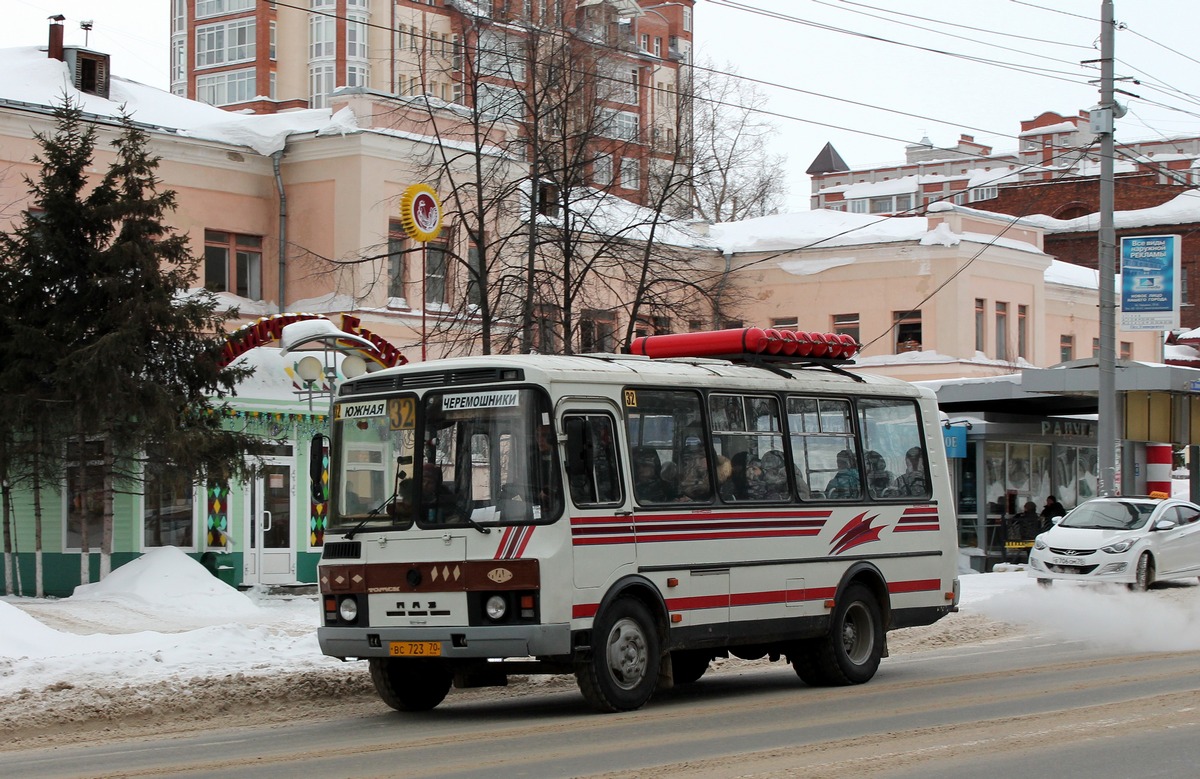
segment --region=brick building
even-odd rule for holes
[[[600,69],[591,98],[612,127],[599,133],[620,143],[597,142],[590,183],[641,203],[651,179],[677,157],[687,158],[678,145],[687,139],[680,111],[691,57],[694,0],[374,0],[305,0],[295,3],[248,0],[171,0],[170,89],[174,94],[231,110],[264,113],[331,106],[336,90],[353,89],[399,98],[425,96],[444,105],[468,106],[532,126],[546,123],[551,107],[537,108],[549,69],[563,73],[593,67]]]
[[[907,147],[904,163],[855,170],[828,144],[810,166],[813,208],[876,214],[925,213],[931,204],[945,200],[987,211],[1035,219],[1045,230],[1045,252],[1059,259],[1095,269],[1098,265],[1099,147],[1086,110],[1071,117],[1049,112],[1021,123],[1017,151],[997,152],[964,134],[953,147],[936,147],[927,139]],[[1191,195],[1200,181],[1200,135],[1117,143],[1114,167],[1115,221],[1118,237],[1159,234],[1182,234],[1182,328],[1200,328],[1199,295],[1187,282],[1200,274],[1200,239],[1195,236],[1200,214]]]

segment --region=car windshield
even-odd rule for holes
[[[1078,506],[1066,515],[1059,526],[1073,528],[1127,530],[1137,529],[1143,526],[1155,509],[1155,504],[1145,502],[1123,501],[1105,501],[1089,501]]]

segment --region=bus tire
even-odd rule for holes
[[[860,583],[849,584],[837,599],[831,621],[829,633],[815,644],[815,650],[811,658],[824,685],[839,686],[864,683],[873,677],[881,661],[884,644],[884,634],[881,610],[872,592]]]
[[[818,646],[820,639],[815,640],[808,640],[801,642],[787,654],[796,675],[807,685],[816,687],[829,685],[831,683],[822,669],[818,659],[819,651]]]
[[[688,684],[698,681],[708,670],[711,658],[709,652],[693,650],[671,652],[672,672],[672,679],[674,684]]]
[[[575,663],[575,674],[578,685],[586,701],[599,712],[617,712],[639,709],[652,696],[657,684],[661,655],[658,631],[649,610],[641,601],[631,597],[620,597],[595,620],[590,658]]]
[[[386,704],[398,711],[412,712],[432,710],[444,700],[453,682],[453,676],[443,664],[424,660],[385,658],[369,658],[369,665],[371,678],[380,697]]]

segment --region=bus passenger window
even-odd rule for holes
[[[702,421],[702,406],[699,394],[691,391],[627,389],[625,413],[630,459],[634,472],[634,495],[640,505],[657,505],[685,501],[710,502],[713,496],[712,455]]]
[[[613,420],[605,414],[590,415],[572,415],[564,417],[564,429],[566,433],[566,464],[568,483],[572,501],[579,506],[620,503],[623,498],[616,452]]]

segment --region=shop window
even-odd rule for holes
[[[147,548],[165,546],[195,548],[194,486],[189,471],[163,463],[162,458],[150,457],[144,477],[143,500],[143,546]]]
[[[98,550],[102,543],[104,502],[103,441],[89,441],[81,451],[76,441],[68,445],[64,492],[66,503],[64,549],[81,550],[85,534],[88,550]]]

